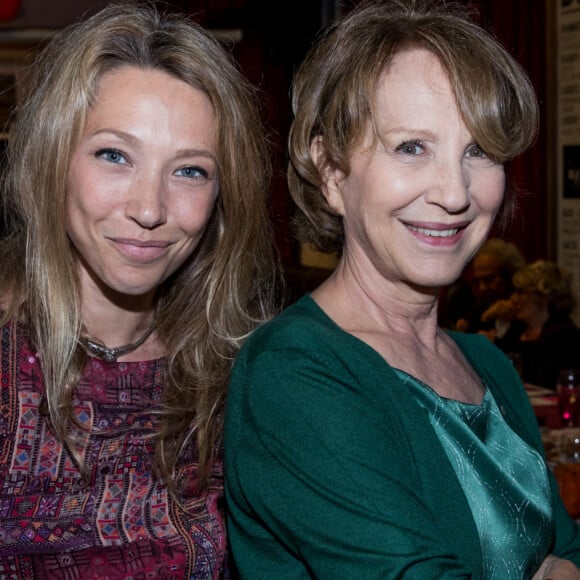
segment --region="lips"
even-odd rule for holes
[[[459,232],[460,228],[457,228],[441,230],[425,228],[408,225],[409,229],[410,229],[420,234],[429,236],[434,237],[442,237],[440,238],[450,237],[455,235]]]
[[[428,246],[439,248],[453,248],[462,238],[466,229],[471,222],[463,219],[461,222],[456,222],[452,224],[448,224],[437,222],[403,222],[405,226],[415,238]]]
[[[144,262],[155,260],[165,254],[167,249],[172,245],[171,242],[160,240],[150,240],[120,239],[116,238],[110,240],[121,254],[133,260]]]

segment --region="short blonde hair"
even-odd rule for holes
[[[513,281],[514,288],[528,293],[541,303],[547,306],[550,314],[570,314],[575,306],[573,286],[573,276],[571,272],[551,261],[545,260],[538,260],[514,272]]]
[[[310,147],[314,139],[322,136],[327,163],[347,176],[350,172],[349,157],[353,147],[359,143],[368,127],[373,125],[373,99],[378,81],[398,53],[414,48],[423,48],[433,53],[447,72],[464,120],[474,138],[487,154],[497,162],[504,163],[527,149],[535,140],[539,121],[538,105],[534,90],[524,70],[494,37],[472,21],[464,5],[430,0],[363,0],[343,19],[331,27],[318,39],[295,76],[292,89],[292,105],[294,116],[289,139],[290,162],[288,172],[289,189],[298,210],[298,237],[322,251],[341,251],[343,242],[342,218],[331,209],[321,191],[323,180],[320,170],[310,157]],[[499,222],[509,221],[514,208],[515,196],[508,190],[498,217]]]

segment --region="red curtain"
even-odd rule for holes
[[[296,10],[291,3],[284,14],[283,21],[288,21],[293,13],[298,20],[292,22],[290,37],[282,35],[283,23],[273,17],[269,0],[171,0],[177,5],[196,13],[204,24],[222,26],[234,22],[244,27],[244,40],[235,47],[236,56],[250,79],[262,90],[266,106],[266,121],[271,131],[271,140],[274,145],[274,165],[276,170],[272,187],[272,211],[278,243],[285,263],[296,262],[295,248],[290,236],[288,224],[290,205],[285,182],[286,150],[286,136],[290,118],[288,98],[290,78],[299,56],[280,55],[283,46],[293,44],[299,36],[313,38],[316,21],[308,26],[298,24],[314,17],[317,12],[315,8],[326,1],[297,0]],[[519,216],[505,237],[519,246],[528,260],[539,258],[552,258],[554,241],[548,238],[554,235],[553,223],[556,218],[548,196],[555,179],[548,174],[548,130],[552,130],[547,124],[547,54],[546,3],[556,0],[462,0],[479,11],[481,25],[492,31],[527,71],[536,90],[540,104],[541,122],[539,138],[533,148],[508,166],[508,176],[521,193]],[[344,5],[347,0],[335,0],[335,6]],[[348,0],[352,5],[359,0]],[[248,27],[254,30],[248,35]],[[287,49],[292,54],[292,46]]]
[[[546,4],[545,0],[479,0],[472,3],[478,5],[483,25],[494,33],[502,43],[526,70],[536,90],[540,106],[541,121],[539,137],[535,145],[527,152],[510,164],[508,174],[512,182],[520,191],[520,213],[514,225],[506,237],[518,245],[528,260],[540,258],[555,258],[550,255],[553,244],[549,237],[554,232],[550,225],[555,219],[549,197],[553,178],[547,174],[549,165],[548,161],[549,151],[547,150],[548,132],[551,128],[547,124],[547,92],[548,88],[547,67],[547,53]]]
[[[20,7],[20,0],[0,0],[0,21],[10,20],[16,17],[19,11]]]

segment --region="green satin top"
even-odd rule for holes
[[[484,562],[484,577],[488,579],[529,579],[543,559],[537,554],[545,554],[550,544],[552,521],[552,512],[546,463],[538,452],[525,443],[507,424],[490,390],[486,389],[481,405],[473,405],[441,397],[428,386],[401,371],[397,371],[406,381],[421,406],[427,410],[431,422],[457,475],[472,511],[479,534]]]

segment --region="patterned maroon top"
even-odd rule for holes
[[[202,497],[195,493],[196,463],[194,450],[179,466],[178,483],[183,499],[183,508],[172,501],[164,485],[151,477],[150,468],[155,444],[147,435],[156,431],[159,417],[151,411],[159,408],[165,359],[131,363],[109,363],[90,358],[76,391],[75,413],[84,429],[84,457],[91,474],[84,480],[68,453],[52,434],[46,418],[38,409],[44,388],[38,355],[29,348],[22,326],[11,324],[1,329],[0,357],[0,579],[136,579],[179,578],[214,579],[227,577],[221,464],[215,466],[208,493]]]

